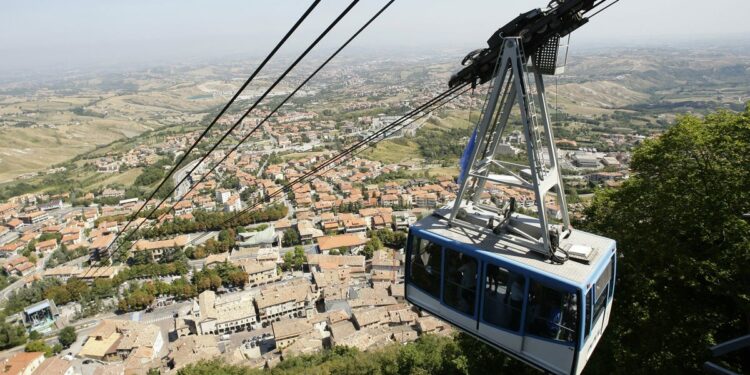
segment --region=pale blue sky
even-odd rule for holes
[[[0,5],[0,73],[32,67],[72,67],[138,63],[155,64],[184,60],[203,61],[229,56],[263,56],[309,5],[309,0],[244,1],[240,0],[138,0],[118,1],[88,0],[4,0]],[[481,47],[492,32],[518,14],[534,7],[546,7],[547,0],[397,0],[354,45],[352,49],[457,48],[471,49]],[[624,41],[649,44],[712,38],[727,35],[737,38],[750,34],[750,23],[746,19],[750,11],[750,0],[621,0],[573,35],[573,46],[578,48]],[[324,0],[283,53],[290,54],[311,40],[349,2],[342,0]],[[323,48],[337,45],[383,4],[385,0],[362,0],[349,17],[332,34]]]

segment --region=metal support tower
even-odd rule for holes
[[[473,150],[470,155],[468,166],[462,173],[459,192],[450,212],[449,225],[457,226],[483,227],[484,231],[491,228],[495,233],[508,233],[508,239],[550,257],[555,256],[559,239],[567,237],[570,233],[570,225],[564,191],[551,127],[547,110],[542,72],[549,72],[549,66],[537,66],[544,56],[525,57],[519,38],[509,37],[504,40],[503,50],[498,59],[486,106],[475,130],[476,136]],[[487,181],[533,191],[536,199],[538,226],[524,218],[514,215],[508,204],[503,208],[479,204]],[[501,142],[514,104],[518,105],[522,121],[528,159],[528,165],[496,160],[496,153]],[[550,192],[556,195],[562,218],[562,226],[551,226],[544,198]],[[490,166],[494,166],[504,174],[491,173]],[[547,150],[546,159],[543,151],[546,144]],[[531,87],[532,74],[535,90]],[[527,66],[529,61],[534,62],[532,67]],[[498,225],[494,225],[496,218]]]

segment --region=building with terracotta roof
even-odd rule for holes
[[[42,211],[30,212],[32,213],[23,214],[18,216],[19,219],[26,224],[35,224],[43,222],[50,218],[47,212]]]
[[[364,351],[385,346],[392,342],[392,330],[387,327],[374,325],[361,330],[357,330],[345,337],[335,339],[335,344],[340,345],[353,347],[358,349]]]
[[[81,235],[80,233],[72,233],[70,234],[63,234],[63,236],[61,240],[61,244],[63,244],[69,247],[81,244],[82,240]]]
[[[15,230],[26,224],[23,221],[17,218],[12,218],[6,222],[6,226],[7,226],[12,229]]]
[[[35,245],[36,250],[38,251],[47,252],[51,252],[57,249],[58,245],[56,239],[52,239],[48,240],[39,242]]]
[[[371,309],[361,309],[353,313],[353,320],[359,330],[363,329],[367,327],[380,325],[384,324],[387,318],[387,312],[384,307],[379,307]]]
[[[300,240],[304,243],[309,243],[315,239],[323,236],[323,232],[319,229],[315,228],[314,224],[308,220],[302,220],[300,217],[300,212],[297,212],[297,216],[298,220],[297,225],[297,229],[300,236]]]
[[[365,271],[365,257],[361,255],[340,255],[318,254],[307,254],[307,263],[310,269],[322,271],[339,269],[340,268],[346,268],[350,269],[350,272],[356,273]]]
[[[361,250],[367,242],[366,238],[360,234],[348,233],[348,234],[329,236],[325,236],[317,238],[318,249],[322,253],[327,254],[330,250],[337,249],[342,249],[355,254]]]
[[[231,262],[238,265],[239,265],[248,276],[248,286],[251,287],[262,285],[277,281],[281,278],[281,274],[278,273],[277,269],[277,265],[275,261],[260,261],[256,259],[242,259]]]
[[[438,202],[437,198],[437,194],[433,193],[420,192],[418,193],[414,193],[412,197],[414,205],[421,207],[426,207],[433,208],[437,207]]]
[[[43,278],[55,278],[63,282],[67,282],[68,279],[72,277],[80,275],[81,269],[76,266],[59,266],[50,269],[46,269],[43,274]]]
[[[32,375],[40,366],[44,362],[45,357],[43,352],[19,352],[9,358],[4,360],[0,369],[0,374],[5,375]]]
[[[33,375],[75,375],[75,370],[71,362],[57,357],[52,357],[46,359],[33,373]]]
[[[344,221],[344,227],[346,233],[365,233],[368,228],[365,219],[358,217],[353,217]]]
[[[177,215],[182,215],[193,212],[193,205],[192,201],[188,200],[180,200],[174,207],[174,214]]]
[[[10,258],[18,254],[18,252],[24,249],[25,245],[20,242],[11,242],[0,247],[0,256],[7,258]]]
[[[394,194],[385,194],[380,197],[380,201],[381,205],[389,207],[394,206],[399,204],[399,199],[398,195]]]
[[[9,220],[16,215],[17,209],[17,205],[12,203],[3,203],[5,204],[0,204],[0,221],[7,221]]]
[[[93,267],[83,268],[76,277],[84,281],[88,282],[92,282],[97,279],[111,279],[119,273],[123,266],[102,266],[100,267]]]
[[[447,333],[452,331],[449,324],[432,316],[425,316],[417,319],[417,328],[421,334],[432,333]]]
[[[373,256],[371,260],[371,270],[387,271],[400,272],[401,268],[400,261],[396,255],[393,251],[385,250],[378,250],[373,252]]]
[[[132,251],[146,251],[150,254],[151,258],[154,262],[161,261],[162,257],[173,251],[184,248],[188,241],[188,236],[182,235],[171,239],[155,241],[141,240],[136,241]]]
[[[27,257],[21,256],[16,256],[7,261],[3,266],[3,267],[8,275],[14,274],[20,276],[24,276],[29,274],[35,269],[35,265],[29,261]]]
[[[91,259],[97,261],[102,260],[109,257],[111,252],[111,246],[115,238],[115,234],[110,234],[97,237],[93,240],[89,247],[89,253]]]
[[[281,349],[290,345],[300,336],[313,330],[313,325],[306,319],[290,319],[288,320],[283,320],[272,323],[272,329],[277,347]]]
[[[311,270],[313,281],[317,289],[323,291],[323,295],[325,299],[325,289],[333,286],[348,285],[350,278],[350,272],[348,268],[340,268],[336,269],[328,269],[321,271],[314,269]]]
[[[88,336],[77,356],[84,358],[89,358],[109,362],[114,362],[125,360],[132,356],[139,360],[144,359],[152,360],[158,358],[164,346],[164,339],[160,328],[155,325],[126,320],[116,320],[104,319]]]
[[[315,305],[319,295],[312,284],[306,279],[298,279],[283,285],[274,285],[261,290],[260,295],[255,298],[255,303],[259,314],[260,320],[264,325],[283,318],[306,317],[312,316]]]
[[[375,230],[380,229],[390,229],[393,223],[393,219],[391,215],[385,215],[379,214],[372,217],[371,228]]]
[[[218,344],[216,336],[203,335],[201,336],[190,336],[180,337],[169,346],[170,350],[167,359],[167,366],[173,371],[177,371],[190,364],[205,360],[213,359],[222,355],[218,348]]]

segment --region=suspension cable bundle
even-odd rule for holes
[[[335,167],[352,157],[388,137],[387,132],[401,125],[401,127],[390,133],[392,134],[405,127],[404,123],[418,115],[423,111],[428,111],[413,120],[415,121],[430,114],[433,111],[462,94],[468,91],[465,85],[460,85],[447,90],[381,129],[344,150],[330,159],[310,170],[301,176],[286,184],[268,195],[267,200],[273,198],[281,194],[292,191],[293,186],[304,182],[309,178],[324,169],[332,165]],[[219,226],[224,226],[236,219],[265,203],[261,201],[254,204],[244,209],[224,222]],[[440,102],[461,90],[460,93],[441,103]]]
[[[234,96],[225,106],[219,114],[196,140],[149,197],[130,219],[105,250],[108,254],[106,260],[110,260],[141,227],[177,189],[233,131],[247,116],[280,82],[349,12],[360,0],[353,0],[349,5],[307,48],[282,74],[229,129],[196,164],[146,216],[134,229],[130,231],[114,250],[110,252],[110,248],[117,243],[119,238],[136,219],[149,202],[176,170],[185,160],[187,156],[207,133],[263,67],[319,3],[321,0],[316,0],[295,24]],[[290,94],[278,105],[217,163],[212,167],[208,173],[204,174],[198,183],[192,184],[191,188],[172,205],[171,210],[201,182],[233,153],[242,144],[306,84],[392,4],[396,0],[390,0],[310,75]],[[83,276],[86,277],[93,267]]]
[[[417,121],[427,116],[444,105],[469,91],[468,85],[460,85],[445,91],[376,132],[339,153],[330,159],[310,170],[303,175],[275,190],[266,197],[268,201],[282,194],[294,191],[293,186],[309,181],[311,177],[321,177],[327,172],[342,164],[395,133],[401,130],[410,124],[409,120]],[[218,225],[218,227],[227,228],[233,226],[232,222],[251,212],[267,202],[259,201],[231,216]],[[194,241],[200,240],[211,234],[209,232],[197,237]]]

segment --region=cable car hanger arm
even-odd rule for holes
[[[552,0],[547,9],[536,8],[522,14],[497,30],[487,41],[488,47],[470,52],[461,63],[467,66],[453,75],[449,81],[449,86],[453,87],[461,83],[483,84],[492,78],[492,74],[495,69],[495,64],[502,49],[504,37],[521,37],[522,49],[528,57],[533,55],[553,39],[564,37],[588,22],[589,18],[585,15],[609,0]],[[600,11],[620,0],[616,0],[598,11]]]

